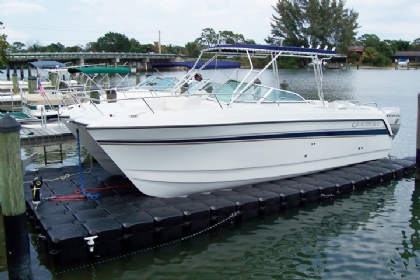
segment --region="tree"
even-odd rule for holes
[[[190,42],[185,45],[185,54],[192,57],[198,57],[200,52],[200,47],[197,42]]]
[[[168,53],[173,54],[178,54],[182,53],[182,52],[184,48],[180,46],[176,46],[174,45],[170,44],[166,46],[166,49]]]
[[[202,33],[200,37],[195,40],[196,43],[203,48],[209,47],[217,44],[218,40],[218,36],[215,31],[211,28],[206,28],[202,30]]]
[[[65,48],[65,46],[59,42],[57,43],[52,43],[49,45],[45,47],[45,51],[48,52],[62,52]]]
[[[8,51],[8,50],[10,46],[8,42],[7,41],[7,35],[3,34],[0,34],[0,67],[2,67],[7,64],[8,60],[9,60]],[[0,22],[0,29],[4,29],[3,24],[4,23]]]
[[[385,42],[391,46],[394,51],[394,53],[397,51],[405,51],[409,50],[410,44],[410,42],[409,41],[397,40],[384,40],[384,42]]]
[[[357,44],[359,44],[365,47],[371,47],[375,48],[378,47],[381,41],[379,37],[377,35],[373,34],[364,34],[358,38],[357,39]]]
[[[420,51],[420,38],[418,38],[414,40],[413,41],[409,48],[410,51]]]
[[[86,43],[86,44],[84,49],[89,52],[96,52],[97,50],[97,43],[95,42],[90,42]]]
[[[276,4],[273,8],[276,14],[273,15],[271,26],[271,30],[272,38],[268,37],[266,41],[274,41],[278,44],[281,39],[284,39],[284,44],[296,46],[307,45],[311,45],[314,47],[321,45],[335,46],[342,50],[346,50],[355,40],[356,31],[359,27],[357,21],[358,13],[353,10],[344,9],[345,0],[278,0]]]
[[[375,48],[370,46],[366,48],[365,47],[364,56],[364,60],[373,64],[374,60],[378,57],[379,54]]]
[[[166,46],[162,45],[160,45],[160,52],[163,53],[167,53]],[[159,54],[159,42],[154,42],[154,48]]]
[[[15,42],[10,46],[11,48],[11,52],[19,52],[24,50],[26,46],[26,45],[20,42]]]
[[[108,32],[108,33],[98,39],[95,46],[96,47],[96,51],[115,52],[130,52],[131,47],[130,40],[125,35],[117,33],[112,32]]]
[[[356,63],[359,62],[360,58],[361,54],[360,56],[360,53],[356,52],[350,52],[350,60],[352,63]]]
[[[81,45],[77,45],[73,46],[65,47],[63,51],[66,52],[78,52],[83,51],[83,46]]]
[[[218,36],[218,40],[219,44],[255,44],[255,41],[251,39],[245,39],[245,37],[241,34],[235,34],[234,32],[230,31],[221,31]]]
[[[130,40],[130,52],[141,53],[142,51],[142,47],[139,41],[133,38],[131,39]]]
[[[42,52],[44,48],[38,40],[37,40],[33,42],[32,41],[28,42],[27,43],[27,48],[29,52]]]

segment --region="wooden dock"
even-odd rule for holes
[[[75,137],[68,129],[64,124],[59,121],[51,123],[47,123],[44,127],[40,123],[32,124],[23,124],[20,131],[21,147],[45,146],[52,145],[61,144],[69,142],[75,141]]]

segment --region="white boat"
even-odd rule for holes
[[[218,61],[217,63],[190,62],[171,64],[167,63],[163,64],[155,65],[155,67],[185,67],[191,69],[181,78],[164,76],[160,74],[147,77],[144,81],[133,87],[111,88],[115,93],[110,99],[104,89],[100,88],[98,98],[89,103],[63,107],[60,111],[60,118],[70,120],[65,122],[67,127],[87,150],[92,157],[106,170],[112,174],[117,175],[122,175],[124,174],[108,155],[102,149],[86,130],[86,125],[94,120],[99,120],[105,115],[115,115],[115,112],[120,111],[125,112],[121,116],[135,117],[148,111],[177,110],[184,103],[180,100],[184,98],[172,99],[167,102],[161,97],[168,96],[178,97],[181,93],[185,95],[195,92],[203,92],[208,93],[210,84],[210,79],[203,79],[197,82],[193,77],[200,71],[210,69],[237,69],[241,65],[238,63],[230,63]],[[198,107],[200,101],[205,98],[201,96],[194,96],[188,100],[188,108]],[[72,72],[77,72],[82,73],[82,71],[69,69]],[[92,68],[91,72],[95,69],[101,68]]]
[[[398,108],[390,107],[380,109],[370,103],[365,105],[349,101],[328,102],[324,100],[322,88],[323,74],[318,60],[336,55],[335,51],[318,49],[266,45],[220,45],[203,50],[201,54],[213,54],[212,61],[220,56],[247,56],[252,66],[247,75],[240,81],[230,79],[214,89],[213,94],[202,97],[200,93],[185,95],[165,96],[141,101],[148,104],[142,109],[132,102],[130,106],[110,102],[103,112],[99,107],[97,112],[80,114],[69,122],[84,126],[91,137],[115,164],[144,194],[159,197],[173,197],[276,180],[311,173],[362,162],[387,157],[390,151],[392,139],[399,129],[400,115]],[[283,56],[310,58],[313,62],[319,100],[306,100],[297,93],[261,85],[255,82],[270,65],[278,81],[277,59]],[[266,67],[258,71],[253,69],[251,58],[270,58]],[[161,104],[152,108],[152,101]]]

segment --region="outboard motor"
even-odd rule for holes
[[[396,107],[386,107],[379,110],[384,113],[388,120],[392,131],[394,138],[395,136],[399,130],[401,124],[401,120],[400,109]]]

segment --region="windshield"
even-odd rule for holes
[[[150,90],[161,91],[170,91],[178,81],[177,78],[173,77],[168,77],[164,78],[160,77],[152,76],[147,78],[147,79],[140,83],[135,87],[138,89],[145,88],[149,88]]]
[[[244,90],[235,100],[235,102],[259,102],[263,103],[282,102],[305,102],[305,99],[298,94],[289,91],[263,86],[258,84],[254,84],[250,85],[245,83],[241,84],[237,81],[233,80],[230,80],[215,90],[214,93],[216,93],[216,98],[222,101],[229,102],[232,98],[233,94],[237,94]]]

